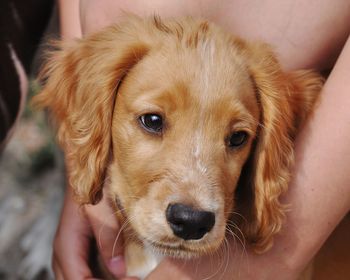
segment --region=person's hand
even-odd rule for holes
[[[80,207],[73,199],[72,191],[68,190],[66,194],[64,205],[62,210],[61,219],[56,234],[54,242],[53,267],[55,278],[59,280],[63,279],[67,280],[72,279],[76,280],[83,279],[95,279],[91,270],[88,265],[89,254],[90,252],[91,238],[95,237],[100,256],[106,268],[115,276],[120,277],[125,276],[125,264],[123,256],[123,246],[121,236],[116,240],[119,230],[119,225],[111,208],[105,198],[100,203],[95,206],[84,206]],[[130,280],[136,278],[124,278]]]
[[[279,248],[275,248],[263,254],[256,254],[247,248],[243,248],[241,242],[227,236],[227,243],[217,251],[201,258],[189,260],[181,260],[166,258],[146,277],[146,280],[161,280],[165,279],[170,280],[195,280],[199,279],[226,280],[238,279],[251,280],[263,280],[276,279],[291,280],[298,279],[301,272],[300,268],[295,266],[290,263],[286,263],[284,259],[276,257]],[[272,267],[271,263],[276,263]]]

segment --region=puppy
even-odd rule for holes
[[[323,78],[311,71],[284,72],[269,46],[262,43],[250,43],[231,35],[212,23],[197,19],[162,20],[157,17],[144,19],[132,16],[124,22],[72,43],[61,43],[58,50],[53,52],[41,73],[45,83],[42,91],[35,99],[36,105],[49,108],[58,126],[58,139],[66,153],[70,182],[79,203],[97,203],[101,198],[103,182],[109,178],[105,192],[118,210],[116,216],[124,226],[128,274],[143,277],[159,262],[157,255],[190,258],[213,252],[223,244],[229,224],[235,223],[247,242],[257,252],[265,252],[272,244],[273,236],[281,230],[285,208],[279,201],[279,196],[287,190],[293,159],[293,141],[298,130],[309,113],[322,86]]]

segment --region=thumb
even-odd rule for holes
[[[125,275],[126,271],[124,256],[124,252],[123,241],[120,224],[118,222],[114,209],[112,208],[105,195],[103,195],[103,199],[96,205],[85,205],[85,211],[88,219],[89,219],[92,230],[95,237],[99,252],[105,265],[114,276],[121,277]]]

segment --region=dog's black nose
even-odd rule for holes
[[[166,210],[166,218],[174,234],[179,237],[185,240],[195,240],[200,239],[208,232],[212,229],[215,223],[215,214],[212,212],[196,210],[189,206],[182,204],[169,204]]]

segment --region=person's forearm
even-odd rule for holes
[[[350,162],[350,80],[350,40],[349,38],[336,64],[323,89],[318,106],[299,136],[296,147],[296,163],[294,173],[294,179],[290,186],[290,190],[285,198],[291,209],[283,235],[276,240],[276,245],[271,254],[275,254],[284,249],[291,265],[298,267],[304,265],[310,260],[342,218],[348,211],[350,207],[350,174],[349,170]]]
[[[80,21],[79,4],[80,0],[58,0],[59,17],[60,27],[60,32],[62,39],[67,39],[78,38],[82,36]]]

